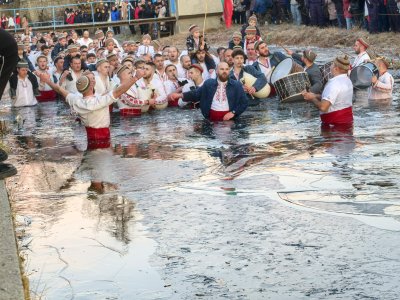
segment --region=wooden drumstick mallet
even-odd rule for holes
[[[240,80],[243,85],[245,85],[245,80],[246,79],[242,78]],[[249,93],[249,94],[253,100],[255,99],[253,95]]]

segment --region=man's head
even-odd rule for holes
[[[226,82],[228,80],[229,76],[230,67],[229,66],[226,62],[221,62],[218,64],[217,71],[217,75],[219,80],[223,82]]]
[[[104,48],[98,48],[96,52],[96,56],[98,59],[102,58],[105,50]]]
[[[350,68],[350,62],[348,57],[346,56],[348,55],[343,55],[345,56],[340,56],[336,57],[331,66],[331,73],[335,76],[342,74],[347,74]]]
[[[187,55],[182,55],[180,58],[180,62],[182,67],[187,70],[188,70],[191,65],[191,60],[189,56]]]
[[[106,40],[105,43],[106,51],[107,49],[110,54],[114,49],[115,43],[113,39],[110,38]]]
[[[88,64],[94,64],[96,61],[96,55],[93,53],[88,53],[87,56],[87,60],[86,60]]]
[[[88,37],[89,39],[89,31],[87,30],[86,29],[83,33],[83,38],[87,39]]]
[[[234,32],[232,36],[232,40],[234,45],[240,45],[241,41],[242,41],[242,37],[241,33],[236,31],[237,32]]]
[[[77,57],[75,56],[79,55],[79,47],[76,45],[72,44],[68,46],[68,54],[72,57]]]
[[[171,64],[171,65],[166,66],[165,71],[167,75],[169,80],[175,80],[177,77],[177,71],[176,66]]]
[[[247,59],[246,55],[243,50],[239,49],[235,49],[232,54],[234,65],[237,68],[242,68],[246,59]]]
[[[134,58],[130,56],[127,56],[122,62],[122,64],[126,66],[131,70],[135,70],[134,63]]]
[[[88,52],[88,47],[84,45],[83,44],[80,48],[81,58],[84,60],[86,60]]]
[[[198,50],[195,54],[196,58],[199,63],[201,63],[205,62],[206,52],[205,50]]]
[[[354,50],[356,54],[364,53],[369,46],[369,45],[364,39],[360,38],[358,39],[357,39],[353,47]]]
[[[18,76],[22,78],[26,78],[28,73],[29,67],[27,62],[23,60],[22,60],[18,62],[17,66],[17,70]]]
[[[270,54],[269,49],[267,45],[264,41],[259,41],[255,43],[255,49],[257,54],[262,57],[268,57]]]
[[[257,54],[255,50],[255,43],[251,42],[249,42],[246,46],[246,50],[248,58],[251,60],[256,60],[257,58]]]
[[[59,56],[55,58],[54,62],[55,68],[56,66],[57,71],[59,71],[59,72],[63,70],[64,60],[65,59]]]
[[[194,64],[190,66],[188,74],[188,77],[194,81],[195,81],[202,78],[202,74],[204,70],[203,69],[200,65],[196,64]]]
[[[153,60],[153,61],[155,65],[157,70],[160,71],[164,70],[164,57],[160,54],[155,54]]]
[[[42,45],[41,47],[41,51],[44,56],[45,56],[49,55],[50,49],[50,47],[46,45]]]
[[[88,72],[77,79],[76,85],[78,92],[82,93],[83,96],[85,96],[93,94],[94,90],[95,82],[95,78],[93,74],[94,73]]]
[[[37,65],[39,69],[39,70],[43,71],[47,70],[48,66],[48,60],[47,56],[41,55],[39,57],[38,55],[37,61]]]
[[[78,57],[73,57],[70,62],[70,66],[73,71],[75,72],[79,72],[81,69],[81,59]]]
[[[108,56],[107,54],[107,59],[110,64],[110,65],[114,67],[115,70],[119,64],[118,57],[114,54],[109,54]]]
[[[309,65],[313,64],[314,60],[315,60],[317,55],[311,50],[309,49],[307,49],[303,51],[303,54],[301,59],[304,64]]]
[[[233,59],[232,54],[233,50],[231,49],[226,49],[224,53],[224,62],[226,62],[231,68],[233,65]]]
[[[65,36],[60,36],[58,40],[59,44],[64,47],[65,46],[67,45],[67,41]]]
[[[375,60],[375,63],[378,68],[380,75],[384,74],[388,69],[390,65],[390,60],[388,58],[384,57],[380,57]]]
[[[178,61],[179,53],[178,49],[176,47],[172,46],[170,48],[169,46],[168,55],[168,59],[172,62],[176,62]]]
[[[128,80],[132,77],[132,70],[127,67],[128,66],[122,65],[116,70],[116,73],[122,84]]]
[[[143,78],[152,80],[155,70],[155,66],[153,62],[146,62],[144,66],[144,74]]]
[[[105,59],[100,59],[96,64],[96,69],[99,74],[105,76],[109,74],[110,67],[110,63]]]

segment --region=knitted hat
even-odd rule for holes
[[[204,71],[201,65],[197,64],[192,64],[189,69],[194,68],[200,71],[200,73],[204,73],[202,72]]]
[[[263,43],[266,44],[265,41],[259,40],[255,42],[254,46],[255,50],[258,50],[259,46],[263,44]]]
[[[172,66],[173,67],[176,69],[176,65],[173,64],[169,64],[165,66],[165,70],[169,69],[168,68]]]
[[[151,40],[151,36],[148,34],[146,34],[142,36],[142,40],[147,39]]]
[[[307,49],[303,51],[303,56],[311,62],[315,62],[314,61],[317,55],[311,50],[309,49]]]
[[[116,57],[118,56],[114,53],[111,53],[107,55],[106,58],[108,60],[109,60],[114,57],[118,58]]]
[[[71,52],[74,51],[78,51],[80,47],[79,46],[79,45],[74,44],[70,44],[67,48],[67,50]]]
[[[121,65],[116,69],[116,73],[118,77],[123,71],[128,70],[130,69],[125,65]]]
[[[247,57],[243,50],[241,48],[239,49],[234,49],[234,51],[232,53],[232,58],[233,58],[239,55],[243,56],[246,61]]]
[[[234,50],[238,49],[243,50],[242,46],[238,45],[234,45],[236,46],[233,46],[232,50]]]
[[[133,63],[135,62],[134,58],[130,56],[126,56],[122,61],[121,63],[123,64],[124,62],[129,61]]]
[[[106,31],[106,35],[109,33],[115,34],[114,33],[113,31],[109,29],[109,30]]]
[[[249,21],[253,20],[257,22],[257,18],[256,15],[253,15],[248,18],[248,22],[251,22]]]
[[[17,64],[17,68],[29,68],[28,62],[24,60],[20,60]]]
[[[237,38],[243,39],[242,38],[242,36],[240,32],[236,31],[235,31],[232,36],[232,39]]]
[[[128,45],[136,45],[136,41],[130,41],[129,40]]]
[[[111,43],[115,43],[114,40],[115,39],[109,38],[105,40],[107,41],[104,42],[104,44],[106,47]]]
[[[339,56],[335,58],[334,63],[337,67],[345,71],[348,71],[350,68],[350,63],[349,59],[347,55],[343,55],[345,56]]]
[[[99,38],[104,37],[104,32],[103,31],[99,29],[100,30],[96,30],[95,35],[96,38]]]
[[[375,59],[378,61],[382,61],[388,69],[390,67],[391,61],[389,58],[382,56]]]
[[[362,38],[358,38],[357,41],[361,44],[367,49],[369,46],[369,44]]]
[[[82,76],[77,80],[76,85],[77,90],[81,93],[86,92],[90,85],[90,79],[86,76]]]
[[[191,33],[192,33],[198,30],[200,30],[199,26],[194,24],[192,24],[191,26],[190,24],[189,31]]]
[[[108,60],[107,60],[103,58],[104,59],[99,59],[96,64],[96,69],[101,65],[104,63],[108,63]]]
[[[247,28],[246,26],[245,33],[248,34],[253,34],[255,35],[257,31],[255,26],[248,26]]]

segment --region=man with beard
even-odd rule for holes
[[[183,93],[175,93],[171,95],[172,100],[182,98],[183,101],[188,102],[200,102],[200,106],[203,116],[211,121],[225,121],[235,119],[245,111],[248,105],[248,101],[242,86],[239,82],[229,78],[229,67],[227,63],[221,62],[217,67],[218,77],[215,79],[207,79],[202,86],[195,90]]]
[[[204,81],[202,76],[203,70],[201,66],[197,64],[194,64],[190,66],[188,76],[189,82],[183,86],[182,91],[184,93],[190,91],[196,90],[197,89],[203,85]],[[180,98],[178,102],[179,107],[183,108],[187,106],[189,103],[184,101]],[[198,102],[192,102],[192,108],[198,108]]]
[[[352,65],[352,69],[364,63],[365,62],[370,60],[370,57],[366,51],[369,46],[367,42],[364,39],[360,38],[358,39],[357,39],[353,47],[354,50],[357,55]]]
[[[172,46],[168,48],[168,60],[165,60],[164,62],[165,66],[167,65],[174,64],[176,67],[179,63],[179,51],[177,48],[177,47]]]
[[[76,56],[75,55],[70,62],[70,67],[68,70],[64,70],[64,71],[60,78],[59,83],[64,89],[71,93],[77,93],[78,91],[76,87],[76,83],[78,79],[82,76],[83,71],[81,67],[81,61],[80,57]],[[65,61],[64,64],[65,66]]]
[[[144,74],[142,78],[136,83],[138,89],[146,90],[150,89],[152,92],[152,97],[149,98],[155,98],[155,104],[152,106],[157,109],[165,109],[168,105],[167,96],[162,82],[155,76],[154,77],[155,71],[155,65],[151,62],[147,62],[144,66]]]
[[[215,69],[216,68],[215,63],[213,59],[209,54],[209,53],[204,50],[197,50],[192,56],[192,63],[201,65],[204,71],[203,74],[203,79],[206,80],[210,78],[216,79]]]
[[[232,54],[233,50],[228,48],[224,52],[224,62],[226,62],[231,69],[233,66],[233,59]]]
[[[155,75],[164,85],[164,82],[168,80],[168,77],[165,71],[165,68],[164,59],[163,55],[156,53],[153,59],[153,61],[156,67]]]
[[[267,78],[268,82],[270,82],[270,78],[273,68],[277,66],[283,59],[287,58],[283,53],[279,52],[275,52],[271,53],[268,48],[267,44],[263,41],[260,41],[255,44],[255,49],[258,55],[258,59],[257,60],[253,65],[257,70],[262,72],[265,76]]]
[[[246,46],[247,59],[246,60],[246,65],[253,65],[253,64],[257,59],[257,54],[255,50],[255,43],[249,42]]]
[[[168,102],[168,106],[174,107],[178,106],[178,101],[172,101],[169,96],[171,94],[177,92],[182,92],[182,87],[189,81],[185,79],[187,78],[178,78],[178,74],[177,69],[174,65],[170,65],[166,66],[165,71],[168,77],[168,80],[164,82],[164,86],[167,96]]]
[[[185,78],[187,79],[190,66],[191,66],[191,61],[190,56],[186,55],[182,55],[180,58],[180,63],[177,67],[178,77]]]

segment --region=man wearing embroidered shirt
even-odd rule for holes
[[[171,96],[172,99],[177,99],[182,98],[183,101],[190,102],[196,102],[200,101],[200,106],[203,116],[211,121],[226,121],[236,118],[245,111],[248,105],[248,101],[241,83],[229,78],[229,73],[230,69],[227,63],[221,62],[218,66],[217,70],[218,76],[216,79],[207,79],[202,86],[195,90],[183,93],[173,93]]]
[[[351,80],[348,78],[347,73],[350,67],[350,63],[347,56],[339,56],[334,61],[331,67],[331,72],[334,77],[328,81],[321,95],[305,91],[302,93],[305,100],[313,103],[320,111],[321,120],[323,125],[352,125],[353,121],[352,105],[353,87]]]
[[[88,142],[88,149],[91,150],[101,148],[108,148],[110,145],[110,129],[109,131],[110,120],[109,105],[117,101],[120,96],[124,93],[143,75],[143,71],[137,70],[135,76],[112,91],[103,95],[95,95],[94,89],[95,83],[95,78],[93,74],[89,72],[78,79],[76,84],[78,92],[82,94],[73,94],[51,81],[49,74],[41,73],[40,75],[40,80],[44,82],[54,89],[58,93],[62,95],[74,111],[78,113],[82,122],[86,127]]]
[[[372,85],[369,90],[369,100],[376,100],[391,99],[393,90],[394,80],[391,74],[387,71],[390,64],[387,58],[381,57],[375,60],[375,64],[377,65],[379,72],[379,79],[375,76],[372,77]]]

